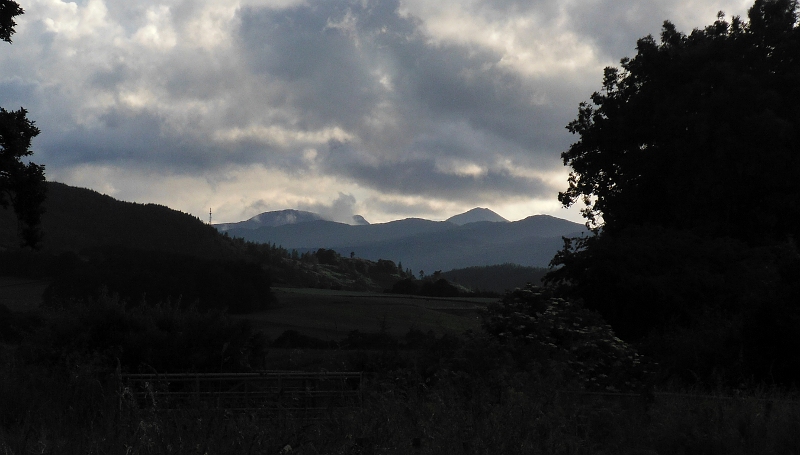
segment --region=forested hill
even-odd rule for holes
[[[187,304],[196,303],[202,308],[226,307],[234,313],[263,309],[270,301],[270,285],[274,282],[286,286],[323,287],[340,289],[381,291],[406,275],[393,261],[372,261],[356,258],[341,258],[332,251],[321,249],[313,253],[300,254],[274,245],[252,243],[222,234],[196,217],[160,205],[123,202],[91,190],[72,187],[50,181],[42,224],[43,239],[39,253],[19,248],[16,219],[11,210],[0,210],[0,276],[19,276],[46,280],[51,284],[45,295],[46,301],[91,299],[101,288],[128,301],[136,301],[144,296],[150,301],[179,300]]]
[[[213,228],[195,217],[160,205],[123,202],[88,189],[78,188],[55,182],[48,182],[44,214],[42,218],[43,238],[41,248],[43,252],[56,253],[67,251],[77,252],[89,248],[110,245],[122,245],[133,248],[169,252],[205,258],[235,258],[237,254],[233,245]],[[16,220],[11,210],[0,210],[0,249],[13,249],[19,244]]]

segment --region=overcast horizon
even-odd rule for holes
[[[719,10],[745,18],[752,1],[712,0],[699,5],[687,0],[496,1],[356,0],[302,1],[288,0],[82,1],[24,0],[12,44],[0,44],[0,105],[8,110],[25,107],[42,132],[34,141],[32,161],[46,166],[46,179],[92,189],[124,201],[159,203],[206,220],[211,208],[215,223],[242,221],[264,211],[294,209],[315,212],[335,221],[349,222],[356,213],[373,224],[412,217],[442,220],[476,207],[487,207],[511,222],[542,213],[582,223],[578,208],[561,210],[556,194],[567,187],[567,171],[559,156],[576,139],[564,128],[578,113],[578,104],[600,88],[604,66],[618,66],[620,58],[634,56],[636,40],[648,34],[658,37],[664,20],[671,20],[683,33],[712,24]]]

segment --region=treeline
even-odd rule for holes
[[[348,258],[331,249],[320,248],[316,250],[300,252],[296,249],[288,250],[279,245],[255,243],[234,237],[233,243],[261,260],[268,269],[274,281],[278,285],[339,290],[366,291],[380,292],[390,287],[395,282],[409,276],[412,271],[403,269],[402,264],[386,259],[374,261],[356,257],[352,253]]]
[[[506,263],[497,265],[478,266],[456,269],[441,273],[442,278],[469,288],[477,292],[486,291],[501,294],[507,291],[524,287],[527,283],[542,285],[542,278],[549,272],[548,268],[522,266],[517,264]]]
[[[393,284],[388,292],[399,294],[438,297],[501,297],[504,293],[518,288],[522,288],[529,284],[541,285],[543,277],[548,273],[549,269],[523,266],[515,264],[499,264],[501,265],[477,266],[443,272],[437,271],[430,275],[421,274],[418,280],[409,271],[405,278]]]
[[[84,301],[96,299],[102,293],[113,295],[130,304],[146,301],[156,303],[173,304],[185,308],[192,306],[201,310],[224,309],[232,313],[246,313],[266,309],[273,298],[271,292],[271,280],[269,274],[259,263],[243,260],[203,259],[181,254],[128,248],[117,246],[84,251],[81,256],[65,252],[58,259],[58,269],[43,297],[45,305],[56,306],[68,301]]]

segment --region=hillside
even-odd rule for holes
[[[269,287],[273,281],[288,286],[302,286],[341,289],[381,291],[400,279],[398,267],[389,261],[373,261],[357,258],[342,258],[330,251],[302,255],[273,245],[251,243],[225,235],[193,216],[159,205],[122,202],[90,190],[49,181],[48,196],[42,221],[43,240],[40,251],[19,250],[16,232],[16,220],[11,211],[0,209],[0,276],[32,278],[49,284],[43,298],[41,284],[36,287],[36,296],[27,295],[4,302],[12,307],[28,307],[31,299],[53,302],[62,299],[95,298],[101,288],[134,302],[144,296],[153,301],[171,300],[190,304],[199,302],[201,307],[224,306],[237,311],[249,311],[261,308],[270,300]]]
[[[44,205],[45,211],[42,220],[43,241],[41,247],[42,252],[55,254],[67,251],[77,252],[89,248],[111,245],[123,245],[127,247],[190,255],[194,257],[231,259],[240,256],[233,245],[213,228],[193,216],[157,204],[143,204],[124,202],[88,189],[77,188],[55,182],[47,182],[48,196]],[[16,235],[16,221],[12,212],[0,209],[0,250],[17,248],[18,242]]]

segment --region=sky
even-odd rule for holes
[[[488,207],[511,221],[542,213],[583,223],[578,208],[562,209],[556,195],[567,187],[568,170],[559,157],[577,139],[564,128],[577,115],[579,103],[601,88],[603,69],[635,54],[636,40],[649,34],[658,37],[664,20],[670,20],[685,34],[714,22],[718,11],[744,17],[752,1],[726,0],[192,0],[17,0],[26,12],[18,18],[13,44],[0,43],[0,105],[8,110],[25,107],[42,132],[34,141],[32,161],[45,165],[47,179],[92,189],[125,201],[162,204],[207,221],[211,209],[214,222],[236,222],[267,211],[291,208],[316,212],[333,221],[349,222],[356,213],[373,223],[413,217],[442,220],[475,207]]]

